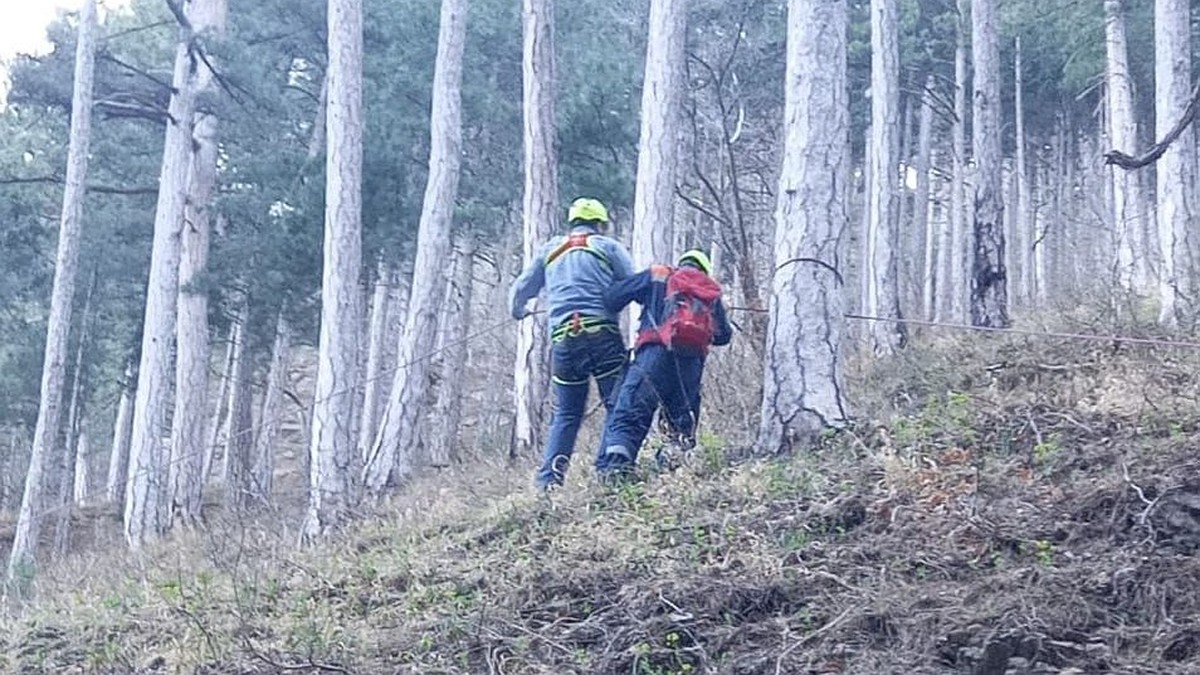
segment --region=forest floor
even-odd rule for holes
[[[596,485],[586,461],[576,461],[569,484],[548,502],[532,492],[529,467],[477,464],[421,479],[400,499],[329,546],[297,551],[294,534],[269,522],[228,519],[138,560],[94,556],[65,564],[41,583],[37,603],[0,618],[0,667],[7,672],[366,673],[856,673],[1158,673],[1200,673],[1200,352],[1183,349],[986,336],[918,344],[888,363],[854,374],[855,407],[864,420],[810,452],[775,458],[754,458],[707,434],[683,468],[615,489]]]

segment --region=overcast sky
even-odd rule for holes
[[[7,89],[7,63],[18,54],[27,53],[43,53],[50,48],[46,38],[46,28],[57,16],[60,9],[75,11],[82,5],[82,0],[0,0],[0,94]],[[128,0],[99,0],[102,15],[105,8],[113,8],[128,4]]]

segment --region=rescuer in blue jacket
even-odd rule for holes
[[[609,311],[604,302],[604,292],[615,282],[633,275],[633,263],[627,250],[621,243],[600,233],[610,220],[603,203],[593,199],[581,198],[573,202],[568,213],[569,233],[555,237],[543,245],[511,287],[510,312],[518,321],[529,315],[526,305],[545,288],[552,361],[551,369],[555,406],[542,464],[536,476],[537,486],[543,490],[562,484],[586,409],[590,380],[594,379],[606,409],[611,407],[614,389],[621,376],[627,357],[618,322],[618,311]]]
[[[603,476],[630,470],[636,463],[638,452],[649,430],[655,411],[661,406],[671,427],[690,441],[694,435],[700,412],[702,375],[708,346],[726,346],[732,338],[732,329],[719,296],[721,288],[711,278],[713,265],[704,251],[690,250],[681,256],[675,269],[658,264],[610,287],[604,298],[607,311],[615,314],[631,302],[638,302],[643,308],[633,363],[628,368],[607,419],[596,464],[597,472]],[[708,320],[693,322],[706,324],[692,345],[684,344],[683,331],[675,331],[672,324],[680,317],[683,324],[696,317],[703,319],[706,314]],[[690,286],[695,296],[707,295],[709,302],[680,303],[679,296],[688,294]],[[692,316],[688,316],[687,306],[698,308]]]

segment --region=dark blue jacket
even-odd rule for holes
[[[643,308],[638,332],[653,330],[662,323],[666,312],[665,301],[667,278],[670,268],[662,265],[654,265],[649,268],[612,284],[605,293],[603,299],[606,310],[614,314],[619,312],[631,302],[638,302]],[[718,300],[714,307],[715,328],[713,338],[713,346],[723,346],[730,343],[732,336],[732,328],[728,320],[722,300]]]

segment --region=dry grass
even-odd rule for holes
[[[118,555],[75,560],[44,576],[35,606],[15,609],[0,626],[0,662],[6,672],[673,673],[1191,673],[1200,670],[1200,561],[1200,462],[1193,453],[1200,423],[1200,353],[1019,338],[940,338],[915,346],[887,365],[856,368],[853,378],[864,422],[804,456],[733,461],[718,420],[684,469],[618,488],[596,486],[586,461],[577,461],[566,488],[545,502],[530,487],[531,467],[484,463],[421,479],[402,497],[327,547],[297,551],[293,531],[263,522],[231,520],[171,542],[139,560]]]

